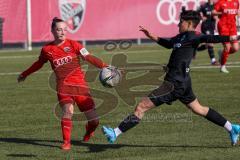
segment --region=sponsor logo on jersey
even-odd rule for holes
[[[174,49],[179,48],[183,45],[180,43],[175,43],[173,47]]]
[[[71,63],[72,61],[72,57],[71,56],[68,56],[64,57],[57,59],[54,60],[53,63],[55,67],[58,67],[68,63]]]
[[[68,30],[70,33],[74,33],[78,31],[83,21],[84,16],[86,7],[86,0],[59,0],[59,7],[61,18],[66,22],[68,26]]]
[[[71,48],[69,47],[65,47],[63,48],[64,52],[68,52],[67,53],[71,51]]]
[[[237,14],[238,12],[238,10],[236,9],[224,9],[223,12],[227,14]]]

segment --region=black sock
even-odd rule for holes
[[[131,115],[130,115],[122,121],[118,127],[122,132],[125,132],[130,129],[137,125],[140,121],[140,119],[136,116],[133,114]]]
[[[211,59],[216,57],[214,55],[214,50],[212,46],[208,46],[208,50],[209,56]]]
[[[209,109],[209,110],[205,118],[210,121],[220,126],[224,127],[224,126],[227,121],[224,117],[214,110],[210,108]]]

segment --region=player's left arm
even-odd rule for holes
[[[81,48],[80,50],[80,54],[82,58],[86,61],[90,63],[98,68],[103,68],[107,66],[109,66],[100,59],[89,53],[87,49],[85,48]]]
[[[202,35],[200,36],[195,40],[199,43],[217,43],[228,42],[235,41],[240,39],[240,36],[229,36],[213,35]]]

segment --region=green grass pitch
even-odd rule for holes
[[[125,101],[135,102],[126,95],[119,96],[115,90],[102,87],[96,75],[88,84],[93,88],[92,94],[97,95],[94,89],[113,96],[106,105],[112,108],[103,115],[101,115],[99,128],[96,131],[95,136],[87,143],[82,143],[82,138],[85,132],[84,126],[86,122],[81,120],[77,120],[78,116],[83,116],[76,110],[75,120],[72,135],[72,148],[70,152],[65,152],[59,149],[62,139],[61,134],[60,123],[54,111],[57,102],[56,93],[49,87],[50,65],[46,64],[40,71],[28,77],[24,83],[18,85],[16,80],[18,73],[22,71],[31,65],[33,61],[37,59],[40,49],[35,49],[30,52],[22,51],[0,52],[0,127],[0,159],[7,160],[49,160],[51,159],[56,160],[79,159],[84,160],[107,159],[116,160],[120,159],[133,160],[139,159],[143,160],[153,160],[162,159],[166,160],[211,159],[239,159],[240,151],[240,147],[231,147],[229,138],[227,132],[222,128],[210,123],[205,119],[192,114],[187,108],[178,101],[170,105],[163,105],[148,112],[140,124],[135,128],[120,136],[115,144],[108,144],[100,129],[102,125],[117,126],[123,118],[133,111],[135,105],[130,105]],[[197,53],[197,58],[193,60],[191,74],[194,91],[202,105],[208,105],[221,113],[232,122],[240,124],[240,53],[229,56],[229,74],[220,74],[219,68],[210,66],[207,51]],[[127,63],[150,63],[166,64],[168,60],[171,50],[167,50],[154,44],[150,44],[141,46],[133,45],[129,50],[123,50],[117,49],[113,51],[109,52],[104,51],[103,46],[88,46],[87,48],[95,55],[110,63],[115,55],[121,54],[125,54],[127,58]],[[102,102],[99,96],[95,100],[97,106],[101,106]],[[108,109],[99,107],[97,111],[101,114]],[[217,45],[215,48],[215,54],[218,59],[217,51],[221,46]],[[145,90],[144,86],[137,89]],[[143,76],[141,82],[147,77]],[[102,98],[106,99],[103,93]],[[158,74],[163,74],[160,70]],[[140,100],[136,97],[136,102]]]

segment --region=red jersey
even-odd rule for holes
[[[70,83],[75,84],[80,83],[84,81],[84,74],[81,69],[80,62],[80,58],[81,56],[84,60],[84,54],[89,54],[86,50],[81,44],[77,42],[72,40],[66,39],[64,43],[58,46],[58,45],[53,44],[53,42],[50,43],[44,46],[39,57],[39,61],[45,64],[48,60],[50,62],[51,66],[54,71],[56,75],[56,79],[58,84],[61,83]]]
[[[219,12],[222,12],[222,15],[219,16],[219,22],[224,25],[225,24],[232,24],[236,25],[236,16],[238,13],[239,5],[239,1],[237,0],[220,0],[214,5],[214,9]]]
[[[38,60],[31,65],[33,66],[30,67],[21,74],[24,78],[25,77],[38,70],[48,61],[51,63],[51,66],[54,71],[56,76],[57,86],[57,93],[67,93],[77,95],[88,92],[88,87],[86,82],[84,73],[81,69],[80,63],[81,59],[89,62],[99,68],[102,68],[108,66],[104,62],[90,54],[81,44],[77,42],[72,40],[67,39],[60,45],[56,45],[52,42],[48,44],[43,47],[40,55]]]

